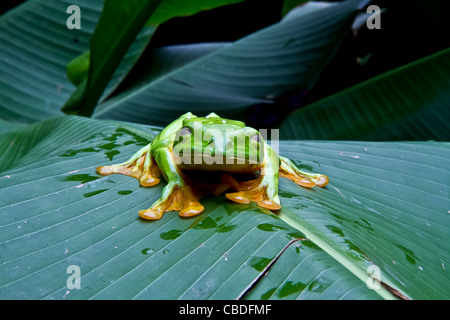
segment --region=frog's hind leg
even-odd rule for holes
[[[101,166],[97,168],[97,172],[102,175],[118,174],[122,174],[133,177],[139,180],[141,185],[147,187],[153,186],[159,183],[160,179],[158,178],[161,174],[159,169],[154,159],[151,155],[151,144],[149,144],[142,148],[131,157],[130,159],[123,163],[106,166]]]
[[[178,211],[181,217],[190,217],[201,213],[204,209],[203,205],[200,204],[198,198],[189,185],[185,184],[181,187],[173,183],[169,183],[163,190],[161,198],[148,209],[139,211],[139,216],[144,219],[151,220],[156,220],[161,218],[165,212]]]
[[[178,211],[180,216],[185,217],[190,217],[201,213],[204,209],[203,205],[200,204],[198,196],[192,187],[187,182],[183,174],[178,168],[174,162],[172,152],[168,149],[163,148],[157,150],[155,153],[155,158],[158,164],[162,168],[162,173],[168,183],[163,190],[160,199],[155,202],[149,209],[139,211],[139,215],[144,219],[155,220],[161,218],[165,212],[174,211]]]
[[[283,177],[292,180],[299,185],[306,187],[315,187],[313,186],[323,187],[329,183],[329,179],[326,175],[306,172],[298,168],[293,162],[288,159],[284,157],[280,156],[280,163],[279,174]]]
[[[280,200],[278,194],[278,174],[279,160],[277,155],[271,148],[266,145],[264,150],[265,154],[265,159],[261,171],[260,177],[254,180],[242,182],[237,182],[234,178],[229,175],[223,175],[222,179],[225,184],[229,184],[234,189],[238,192],[228,193],[225,196],[230,200],[240,203],[250,203],[251,201],[256,202],[258,206],[271,210],[277,210],[281,209]]]
[[[272,189],[270,186],[264,184],[261,177],[254,180],[249,181],[241,182],[236,181],[233,177],[227,174],[223,174],[222,179],[223,183],[229,186],[237,192],[227,193],[225,195],[228,199],[238,203],[247,204],[251,202],[255,202],[259,206],[271,210],[277,210],[281,209],[280,201],[277,194],[273,194]]]

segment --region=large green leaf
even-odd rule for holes
[[[163,0],[159,5],[146,23],[146,25],[156,26],[163,23],[172,18],[182,16],[191,15],[203,10],[211,9],[220,6],[243,1],[241,0],[206,0],[191,2],[190,3],[174,0]],[[69,63],[68,67],[69,79],[78,86],[84,79],[88,77],[90,62],[90,51],[86,51],[81,55],[77,57]],[[109,15],[105,17],[104,25],[109,26],[117,23],[115,17],[107,13]],[[112,6],[119,8],[118,5],[113,3]],[[129,6],[134,4],[126,3],[124,5]],[[107,31],[98,30],[101,34]],[[91,45],[96,47],[96,42]],[[105,29],[109,32],[108,28]]]
[[[103,1],[73,0],[34,0],[28,1],[0,17],[0,118],[11,122],[22,123],[29,123],[63,114],[60,110],[75,88],[68,79],[66,73],[66,67],[68,62],[89,48],[89,40],[102,10]],[[154,27],[146,27],[140,33],[115,72],[104,94],[110,93],[122,80],[134,64],[147,44],[153,32]],[[66,11],[70,5],[79,5],[81,13],[81,29],[69,30],[65,24],[70,15]]]
[[[209,9],[218,6],[238,2],[243,0],[206,0],[190,2],[171,0],[130,0],[126,1],[116,0],[106,0],[105,4],[97,26],[90,42],[89,54],[85,53],[76,59],[79,63],[69,65],[69,69],[79,78],[85,73],[85,65],[89,68],[86,77],[78,86],[63,108],[65,112],[74,113],[90,117],[94,109],[123,57],[141,30],[147,28],[146,24],[155,26],[173,17],[183,15],[189,15],[205,9]]]
[[[348,89],[316,102],[291,114],[282,124],[280,128],[280,136],[284,139],[318,139],[341,140],[427,140],[450,141],[450,90],[450,48],[399,68],[380,75]]]
[[[104,2],[104,7],[98,23],[90,41],[89,64],[89,70],[86,79],[79,85],[74,93],[64,106],[64,112],[72,112],[87,116],[91,115],[92,111],[100,98],[115,70],[119,65],[126,52],[148,19],[159,5],[162,0],[130,0],[126,1],[116,0],[108,0]]]
[[[13,123],[0,119],[0,134],[3,134],[10,131],[23,127],[23,125]]]
[[[280,142],[280,153],[289,157],[301,167],[330,175],[330,184],[322,189],[305,189],[285,179],[280,183],[280,193],[283,209],[275,214],[254,206],[231,203],[223,197],[204,199],[205,212],[194,218],[182,219],[175,213],[166,213],[161,220],[150,222],[140,220],[136,211],[150,206],[159,196],[163,185],[143,189],[136,180],[122,175],[100,176],[95,173],[96,166],[125,160],[139,148],[154,138],[158,131],[148,126],[67,116],[48,120],[0,136],[0,297],[7,299],[51,298],[56,299],[114,298],[125,299],[233,299],[237,298],[276,299],[373,299],[400,296],[419,299],[450,298],[446,236],[449,232],[449,164],[450,146],[445,143]],[[383,286],[378,290],[367,289],[367,267],[374,265],[381,269]],[[67,289],[67,268],[72,265],[79,266],[81,271],[81,289]]]
[[[279,217],[298,229],[348,269],[361,277],[366,276],[364,267],[358,267],[358,256],[381,268],[382,282],[413,299],[447,299],[450,295],[450,279],[446,266],[450,253],[445,239],[450,227],[450,218],[448,208],[450,204],[450,188],[448,182],[450,175],[450,143],[413,143],[325,142],[317,143],[286,142],[286,146],[290,145],[283,154],[292,159],[297,159],[300,166],[329,174],[332,183],[325,190],[297,189],[294,184],[281,185],[282,190],[293,196],[285,201],[287,209],[280,212]]]
[[[177,69],[168,67],[165,73],[159,73],[157,78],[152,74],[153,66],[149,69],[151,81],[144,82],[100,104],[95,110],[94,117],[163,125],[167,124],[173,117],[188,110],[201,115],[215,110],[230,118],[240,118],[248,106],[261,102],[270,102],[272,98],[298,87],[308,89],[313,85],[352,23],[359,1],[352,0],[336,4],[319,5],[297,8],[280,22],[220,48]],[[163,56],[159,63],[167,65],[173,60],[166,61]],[[180,52],[180,57],[188,50],[184,46]]]

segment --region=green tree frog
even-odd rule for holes
[[[163,129],[152,142],[138,151],[125,163],[97,167],[97,172],[103,176],[117,173],[126,175],[139,179],[142,186],[149,187],[157,185],[160,181],[159,176],[163,176],[167,183],[163,189],[161,197],[148,209],[139,211],[141,218],[153,220],[160,219],[165,212],[178,211],[181,217],[190,217],[200,213],[205,209],[198,199],[208,194],[217,196],[231,189],[233,191],[225,194],[226,198],[235,202],[247,204],[254,201],[258,206],[271,210],[279,210],[281,206],[278,192],[279,176],[285,177],[304,187],[325,186],[328,182],[327,175],[306,172],[301,170],[290,160],[277,154],[264,140],[259,132],[240,121],[224,119],[213,113],[205,117],[198,117],[189,112],[183,115]],[[218,177],[216,182],[198,181],[195,177],[194,172],[202,172],[207,179],[213,176]],[[244,175],[251,176],[249,180],[238,179]]]

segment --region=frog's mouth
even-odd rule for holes
[[[251,173],[257,171],[261,169],[262,165],[259,161],[251,159],[247,159],[239,157],[213,157],[207,154],[203,154],[197,158],[195,156],[187,158],[174,156],[174,160],[178,167],[182,170],[191,171],[191,170],[200,171],[216,171],[236,173]]]
[[[204,183],[204,185],[211,187],[211,185],[218,185],[223,184],[222,178],[224,174],[233,177],[236,181],[241,182],[253,180],[259,178],[261,174],[261,170],[259,169],[254,171],[248,172],[240,172],[218,171],[192,170],[186,170],[182,173],[188,178],[191,183],[195,183],[197,187],[202,187]],[[211,191],[210,189],[206,191]]]

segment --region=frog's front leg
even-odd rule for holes
[[[238,192],[228,193],[224,196],[231,200],[240,203],[250,203],[251,201],[256,202],[258,206],[271,210],[277,210],[281,209],[280,200],[278,194],[279,172],[279,161],[278,156],[267,144],[264,149],[265,155],[264,161],[261,169],[261,173],[260,177],[254,180],[238,183],[235,179],[228,175],[223,175],[222,179],[224,183],[229,185]]]
[[[130,159],[123,163],[107,166],[102,166],[97,168],[97,172],[102,175],[108,175],[118,173],[137,178],[142,186],[148,187],[156,185],[160,182],[159,176],[161,175],[160,171],[154,159],[151,155],[151,143],[141,149],[133,155]]]
[[[153,220],[160,219],[165,212],[172,211],[179,211],[179,215],[183,217],[188,217],[196,215],[202,212],[204,208],[200,203],[197,196],[192,188],[187,183],[183,177],[183,174],[175,163],[172,152],[167,148],[162,148],[155,151],[154,157],[163,174],[168,184],[163,189],[161,197],[149,209],[139,211],[139,215],[143,218]]]
[[[299,169],[292,161],[287,158],[280,156],[280,167],[279,171],[281,176],[292,180],[299,185],[306,187],[315,187],[313,186],[323,187],[329,183],[329,179],[326,175],[314,173],[310,173]]]

